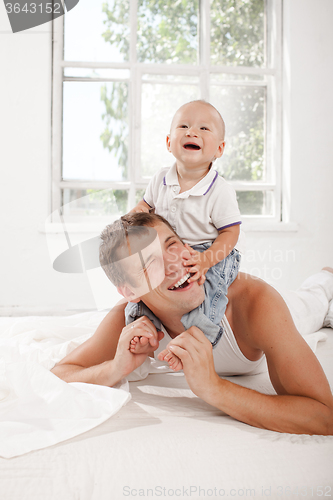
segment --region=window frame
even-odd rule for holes
[[[282,190],[281,186],[282,158],[282,63],[282,0],[266,0],[266,25],[267,61],[265,68],[237,66],[210,65],[210,0],[199,0],[199,62],[195,65],[140,63],[136,60],[137,22],[137,10],[138,0],[130,0],[130,40],[129,61],[118,63],[108,62],[64,61],[64,16],[53,20],[52,103],[52,144],[51,209],[52,213],[61,208],[61,190],[65,188],[78,189],[119,189],[128,190],[128,210],[134,206],[136,190],[147,186],[148,181],[139,176],[141,155],[141,101],[142,79],[143,74],[158,75],[181,75],[198,76],[199,82],[200,98],[209,100],[209,80],[211,74],[246,74],[265,75],[265,80],[251,81],[223,81],[223,86],[234,85],[264,87],[266,91],[266,140],[265,147],[267,172],[271,172],[270,182],[253,182],[228,181],[236,191],[274,191],[274,215],[242,215],[243,222],[257,223],[263,228],[269,224],[284,222],[282,218]],[[107,181],[62,180],[62,113],[63,81],[75,81],[127,81],[129,86],[129,153],[128,180],[119,182]],[[62,76],[65,67],[76,68],[95,68],[128,69],[131,77],[121,79],[71,78]]]

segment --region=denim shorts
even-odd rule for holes
[[[228,301],[227,296],[228,288],[236,278],[239,270],[241,257],[237,249],[233,249],[227,257],[208,270],[206,274],[206,280],[204,284],[205,292],[205,299],[203,303],[195,309],[184,315],[181,320],[186,330],[192,326],[196,326],[201,329],[212,344],[214,348],[223,334],[223,328],[220,324],[225,312]],[[209,248],[212,244],[211,242],[192,246],[193,249],[201,252]]]

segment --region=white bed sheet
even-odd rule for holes
[[[151,374],[143,381],[130,383],[131,400],[114,415],[93,429],[61,443],[14,458],[0,458],[0,500],[59,500],[102,500],[130,498],[228,498],[319,498],[321,490],[325,498],[333,496],[333,437],[282,434],[255,428],[236,421],[197,398],[189,389],[183,374]],[[0,328],[10,327],[26,331],[26,320],[30,321],[31,331],[44,343],[51,336],[59,338],[52,343],[59,346],[73,336],[71,349],[76,343],[74,331],[80,324],[81,332],[89,336],[100,320],[100,312],[93,315],[67,318],[66,331],[59,334],[64,318],[40,318],[0,319]],[[328,341],[318,343],[317,355],[333,387],[333,329],[323,329]],[[268,394],[274,392],[266,373],[250,377],[231,377],[232,381]],[[62,357],[64,348],[58,348]]]

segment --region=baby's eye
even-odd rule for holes
[[[206,127],[201,127],[201,130],[210,130]]]
[[[180,125],[179,129],[180,128],[188,128],[187,125]]]

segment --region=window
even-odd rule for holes
[[[166,151],[165,140],[173,115],[180,105],[194,99],[206,99],[218,108],[226,122],[226,148],[223,156],[213,166],[235,187],[243,218],[276,221],[281,221],[280,162],[281,137],[280,100],[281,0],[114,0],[98,1],[80,0],[76,8],[61,18],[54,20],[53,154],[52,163],[52,207],[54,211],[64,204],[71,221],[81,221],[103,215],[109,220],[127,212],[142,196],[150,177],[160,168],[173,165],[173,157]]]

